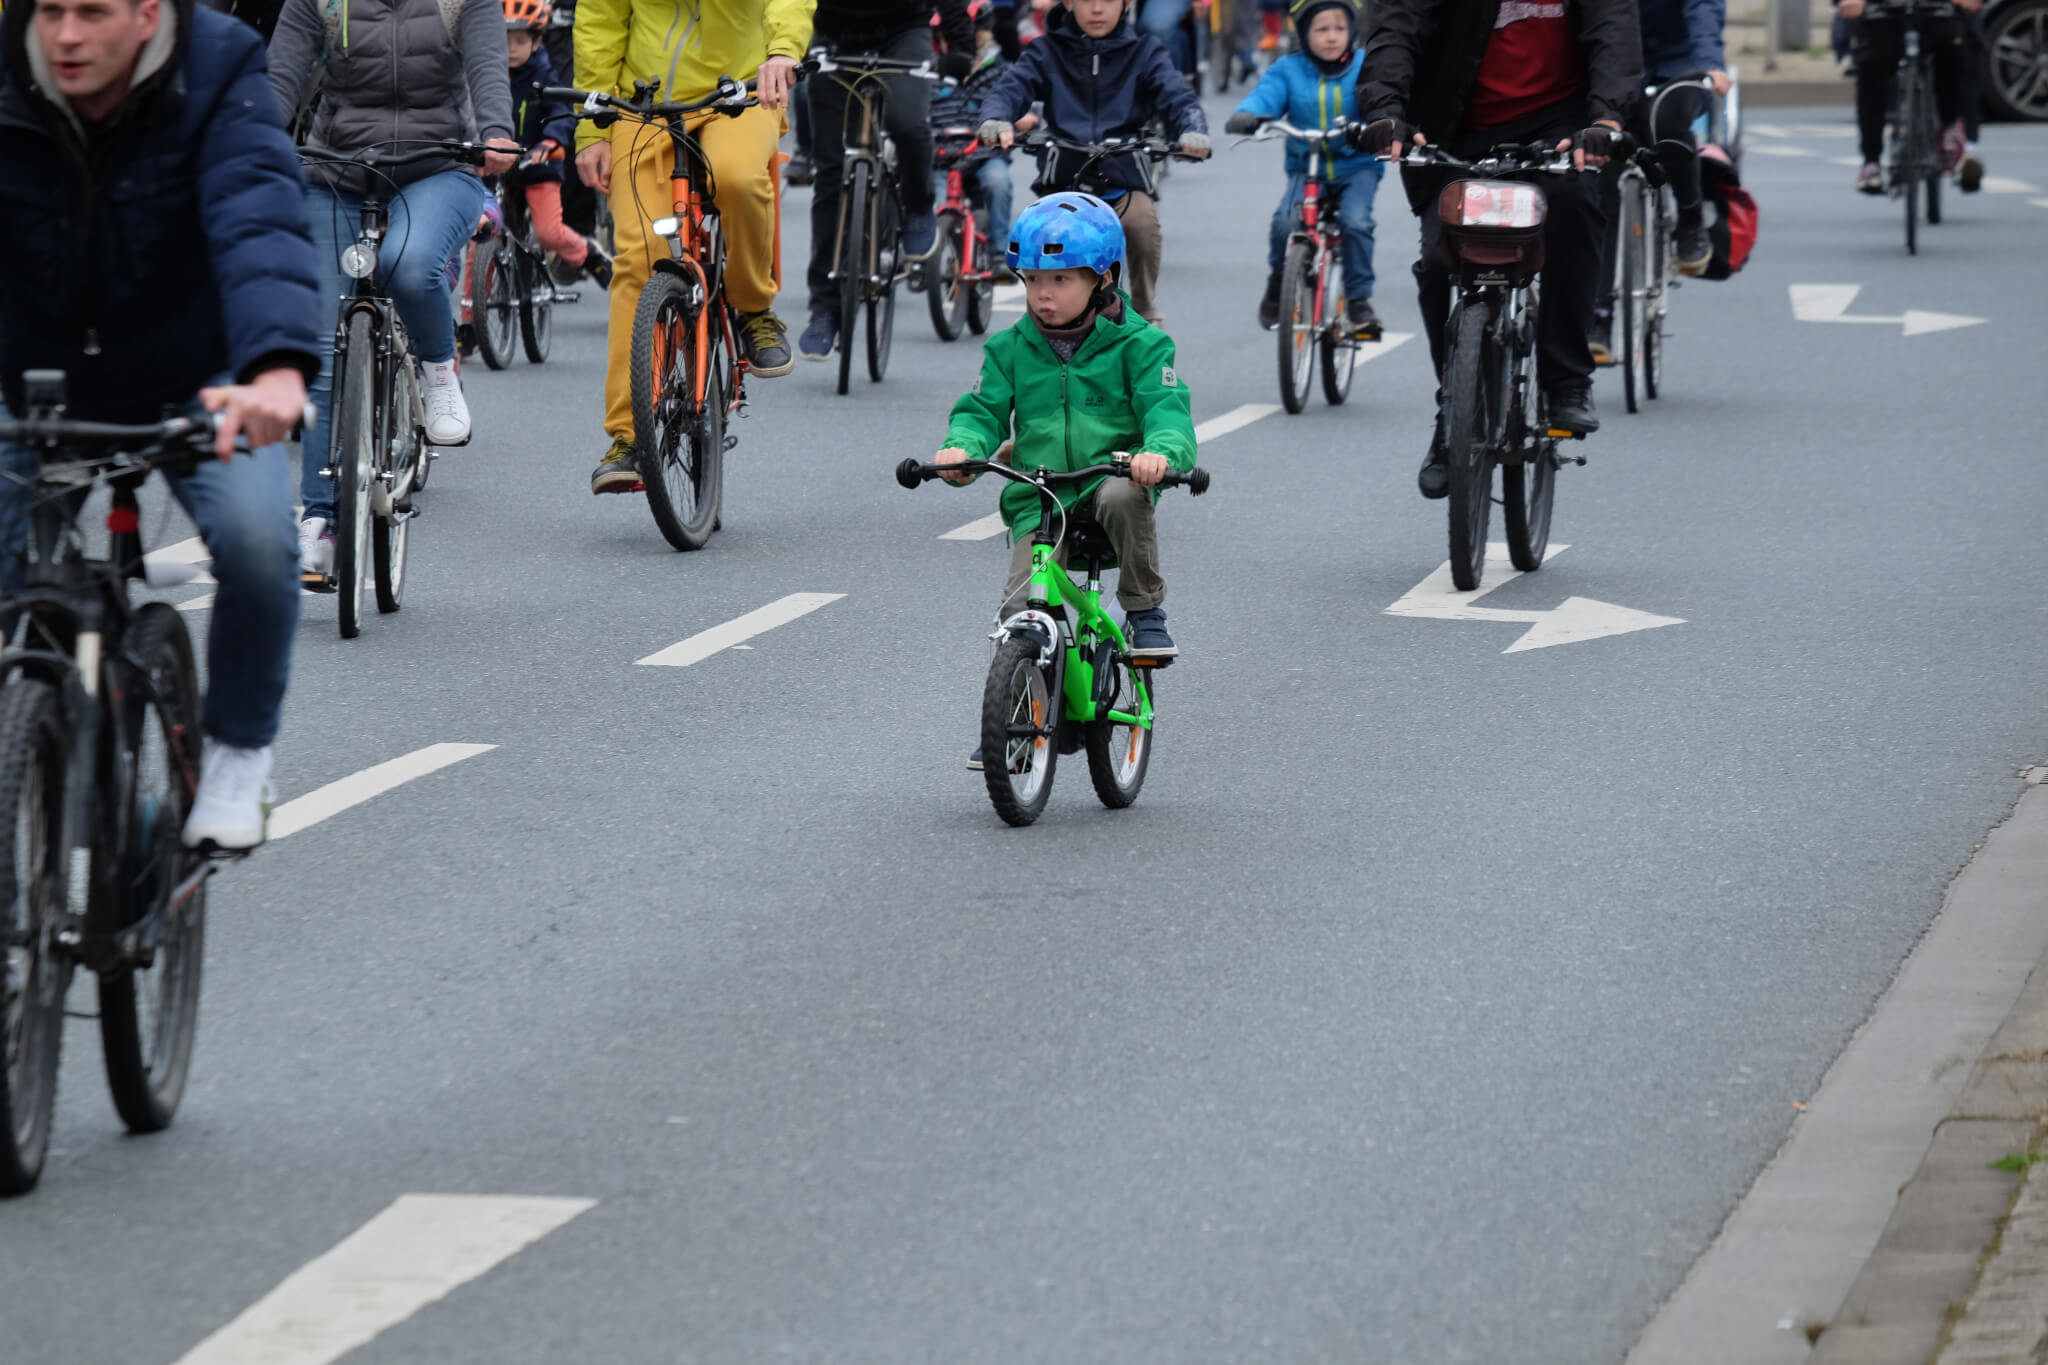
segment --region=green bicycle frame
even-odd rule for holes
[[[1061,612],[1069,608],[1076,618],[1071,624],[1071,638],[1065,643],[1061,676],[1065,718],[1078,723],[1111,722],[1150,730],[1154,725],[1155,711],[1143,668],[1129,668],[1139,708],[1136,714],[1110,709],[1112,694],[1098,695],[1098,645],[1108,643],[1114,654],[1129,655],[1128,644],[1120,628],[1101,606],[1102,586],[1098,570],[1092,569],[1085,585],[1076,582],[1056,561],[1054,546],[1041,540],[1033,543],[1031,575],[1027,590],[1029,607],[1061,621]],[[1008,635],[1018,616],[1013,614],[997,633],[998,638]],[[1113,671],[1106,684],[1114,688]]]

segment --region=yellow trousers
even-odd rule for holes
[[[673,213],[674,142],[663,130],[623,120],[611,129],[613,160],[610,204],[614,221],[615,263],[610,293],[605,429],[614,439],[634,440],[631,404],[631,334],[638,301],[656,258],[668,254],[667,242],[650,234],[650,223]],[[785,128],[782,114],[751,106],[735,119],[716,114],[693,122],[691,129],[710,163],[727,249],[726,296],[737,312],[752,313],[770,309],[778,292],[778,144]]]

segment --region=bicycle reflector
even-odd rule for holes
[[[1542,192],[1535,185],[1506,181],[1468,180],[1451,183],[1442,191],[1439,202],[1439,217],[1444,224],[1472,228],[1533,229],[1543,225],[1547,206]]]

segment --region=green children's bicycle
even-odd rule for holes
[[[993,461],[973,460],[942,466],[906,459],[895,472],[900,483],[911,490],[949,470],[992,474],[1034,488],[1047,506],[1034,540],[1025,608],[1007,616],[990,638],[997,642],[984,693],[981,721],[983,772],[991,803],[1002,820],[1017,827],[1032,824],[1046,807],[1058,757],[1085,748],[1093,787],[1105,806],[1119,810],[1135,801],[1147,771],[1155,716],[1151,675],[1172,659],[1133,656],[1122,630],[1101,607],[1101,572],[1116,565],[1114,551],[1095,522],[1060,507],[1054,489],[1130,474],[1129,456],[1118,451],[1109,462],[1067,472],[1046,469],[1020,471]],[[1186,486],[1195,496],[1205,492],[1211,479],[1198,467],[1185,473],[1170,470],[1158,487]],[[1067,559],[1085,570],[1085,584],[1075,582],[1060,565],[1062,547]]]

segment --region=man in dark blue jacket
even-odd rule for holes
[[[267,84],[262,40],[244,23],[184,0],[13,0],[0,20],[0,381],[9,409],[20,412],[25,369],[64,370],[72,418],[138,423],[199,403],[223,418],[217,450],[223,458],[172,484],[212,553],[216,590],[210,645],[201,785],[184,832],[187,845],[243,850],[263,841],[272,740],[278,728],[299,606],[291,466],[281,442],[300,420],[324,339],[316,331],[318,277],[296,157]],[[18,588],[35,454],[19,446],[0,446],[0,593]],[[257,452],[230,460],[238,434]]]
[[[1138,30],[1128,18],[1128,0],[1066,0],[1065,7],[1048,12],[1045,35],[1030,45],[983,100],[980,141],[1008,148],[1014,143],[1014,124],[1037,102],[1043,102],[1046,126],[1054,137],[1074,142],[1099,143],[1139,136],[1154,114],[1162,116],[1183,157],[1205,159],[1210,151],[1206,118],[1198,101],[1158,38]],[[1140,153],[1105,158],[1091,171],[1100,181],[1077,182],[1072,157],[1055,149],[1046,153],[1035,189],[1042,193],[1075,188],[1096,194],[1113,204],[1124,227],[1128,254],[1124,273],[1135,310],[1151,322],[1161,321],[1154,295],[1163,245],[1149,165]]]

